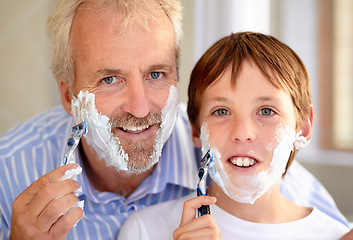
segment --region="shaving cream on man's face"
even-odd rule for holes
[[[116,169],[132,173],[138,173],[146,171],[159,161],[163,146],[171,134],[179,112],[179,100],[178,89],[171,85],[169,91],[169,95],[165,106],[159,114],[159,117],[153,117],[154,121],[158,118],[159,129],[156,134],[156,137],[150,145],[153,145],[150,150],[148,147],[149,143],[131,142],[128,147],[135,150],[133,151],[129,151],[134,153],[129,155],[126,150],[122,146],[118,137],[115,137],[112,131],[115,126],[114,119],[110,119],[106,116],[99,113],[98,112],[95,106],[95,94],[81,91],[78,95],[72,99],[72,113],[77,124],[86,120],[88,132],[84,136],[88,144],[93,147],[100,158],[105,160],[107,166],[114,166]],[[137,122],[140,120],[131,115],[129,118],[129,122]],[[141,148],[146,145],[146,150]],[[147,154],[146,157],[142,152]],[[130,120],[134,117],[134,121]],[[141,149],[141,154],[138,152]]]
[[[302,140],[298,133],[296,134],[294,129],[288,126],[283,127],[280,123],[276,130],[276,137],[278,144],[274,149],[272,146],[266,146],[270,152],[273,150],[273,156],[269,167],[265,170],[252,175],[231,174],[226,171],[223,164],[221,154],[213,143],[209,135],[206,122],[201,126],[201,132],[200,136],[202,143],[202,154],[205,154],[210,148],[214,155],[214,163],[210,169],[209,173],[214,182],[231,198],[237,202],[253,204],[256,200],[269,190],[282,176],[285,170],[291,151],[293,151],[293,143],[298,139]]]

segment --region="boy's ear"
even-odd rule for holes
[[[192,125],[192,132],[193,142],[196,147],[200,148],[202,145],[202,143],[200,137],[200,131],[196,129],[194,125]]]
[[[58,86],[60,91],[61,97],[61,101],[64,108],[69,115],[73,115],[71,113],[71,102],[72,96],[69,85],[66,81],[58,80]]]
[[[307,139],[309,141],[311,139],[313,128],[314,115],[314,111],[313,106],[310,106],[310,108],[308,116],[304,119],[303,118],[302,127],[300,129],[302,130],[302,134],[301,135]]]

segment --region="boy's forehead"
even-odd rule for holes
[[[199,90],[202,96],[206,90],[213,87],[215,85],[222,79],[222,81],[230,86],[231,90],[235,90],[237,85],[238,80],[241,75],[246,74],[250,71],[254,70],[259,73],[258,78],[259,77],[276,88],[290,94],[289,88],[273,69],[266,63],[260,66],[252,59],[248,58],[249,59],[243,59],[240,65],[240,67],[236,68],[230,63],[221,74],[213,80],[209,81],[209,84],[202,89]],[[245,81],[251,81],[249,79]],[[254,86],[257,87],[262,87],[260,86]]]

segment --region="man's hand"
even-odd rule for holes
[[[179,228],[175,230],[173,235],[174,239],[180,240],[193,239],[193,240],[200,239],[204,240],[209,239],[213,239],[217,240],[221,239],[221,235],[217,225],[214,221],[211,214],[206,214],[200,217],[196,218],[195,217],[196,210],[203,205],[210,205],[216,203],[216,198],[207,196],[200,196],[186,201],[184,204],[181,222]]]
[[[79,183],[72,179],[61,180],[67,170],[71,170],[80,167],[75,164],[68,164],[60,167],[48,173],[37,180],[21,193],[15,200],[13,204],[11,228],[11,234],[10,239],[14,240],[21,239],[64,239],[72,228],[83,216],[83,209],[79,207],[75,207],[78,201],[74,193],[81,189]]]

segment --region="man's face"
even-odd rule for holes
[[[100,114],[108,117],[113,125],[111,131],[119,140],[120,144],[129,157],[130,161],[138,167],[144,165],[147,158],[152,154],[155,142],[156,134],[160,128],[161,120],[161,110],[165,107],[171,85],[177,87],[177,74],[176,69],[174,35],[172,24],[158,5],[154,11],[156,20],[148,20],[146,27],[136,22],[131,22],[121,34],[121,28],[120,13],[112,10],[101,11],[83,4],[76,14],[71,31],[76,80],[74,86],[74,96],[83,90],[95,94],[95,106]]]

